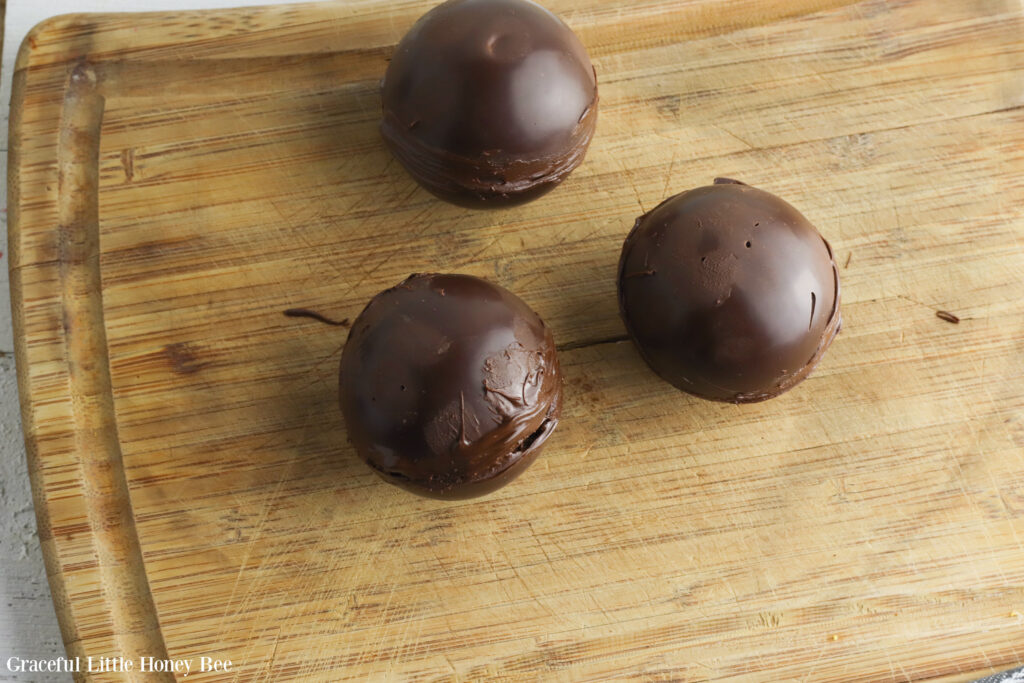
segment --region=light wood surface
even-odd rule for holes
[[[11,122],[10,257],[23,418],[41,537],[68,652],[97,656],[166,651],[171,657],[232,659],[234,671],[200,677],[208,681],[513,680],[957,681],[1024,662],[1024,41],[1024,12],[1018,0],[548,2],[579,33],[598,69],[602,107],[596,136],[585,164],[551,195],[519,209],[483,213],[447,206],[420,190],[388,155],[377,133],[378,83],[392,45],[432,2],[368,1],[146,16],[82,15],[54,19],[29,35],[17,64]],[[530,303],[554,329],[567,381],[564,419],[530,472],[489,498],[451,504],[419,499],[380,482],[351,452],[336,404],[336,372],[345,331],[281,315],[292,306],[352,319],[375,292],[424,270],[465,272],[493,279]],[[613,284],[619,248],[636,215],[669,195],[718,176],[734,177],[779,194],[801,209],[832,243],[842,269],[844,330],[810,380],[776,400],[743,407],[700,402],[656,379],[622,337]],[[956,326],[935,316],[940,308],[960,316]]]

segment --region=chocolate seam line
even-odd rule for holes
[[[391,151],[416,179],[434,192],[447,195],[467,190],[484,197],[499,196],[523,193],[540,186],[559,183],[582,163],[589,148],[596,126],[598,96],[595,88],[595,94],[576,127],[579,133],[572,142],[570,153],[564,156],[554,154],[527,160],[515,160],[503,167],[489,162],[487,155],[475,159],[455,155],[425,144],[401,131],[407,128],[392,114],[386,113],[380,125],[381,134]],[[498,176],[502,174],[515,176],[490,182],[474,176]],[[466,180],[455,180],[454,175],[466,175]]]

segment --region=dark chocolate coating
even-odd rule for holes
[[[509,206],[533,199],[552,189],[582,162],[597,122],[597,77],[585,50],[575,34],[555,15],[529,0],[449,0],[423,15],[398,44],[382,83],[382,135],[397,159],[422,186],[444,200],[474,208]]]
[[[788,203],[769,193],[733,180],[716,179],[716,184],[677,194],[639,218],[623,245],[618,276],[620,310],[629,333],[644,359],[657,374],[678,388],[702,398],[737,403],[757,402],[779,395],[807,377],[841,327],[839,277],[830,246],[809,221]]]
[[[340,401],[350,439],[360,457],[384,479],[403,488],[430,497],[456,499],[487,494],[515,478],[530,465],[557,424],[561,406],[561,377],[553,335],[536,313],[515,294],[479,278],[464,275],[416,274],[373,298],[354,323],[342,356],[340,372]]]

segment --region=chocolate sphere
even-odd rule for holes
[[[423,187],[444,200],[474,208],[507,206],[537,198],[557,185],[582,162],[597,121],[597,77],[585,50],[575,34],[555,15],[529,0],[448,0],[422,16],[398,44],[382,83],[382,135],[395,156]]]
[[[737,403],[758,402],[778,395],[805,379],[841,328],[839,275],[830,246],[809,221],[788,203],[769,193],[733,180],[716,179],[715,184],[677,194],[639,218],[624,243],[619,266],[618,287],[621,313],[629,333],[648,365],[671,385],[702,398]]]
[[[467,275],[417,274],[375,296],[355,321],[342,355],[340,374],[340,401],[350,438],[359,456],[385,480],[421,495],[439,498],[466,498],[489,493],[515,478],[530,465],[557,424],[561,405],[561,377],[552,334],[536,313],[515,295],[487,281]]]

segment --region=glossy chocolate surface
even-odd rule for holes
[[[621,313],[630,335],[654,372],[678,388],[706,399],[740,403],[761,401],[776,396],[803,380],[818,361],[840,329],[840,283],[831,248],[810,222],[788,203],[769,193],[735,181],[716,178],[716,184],[684,192],[669,199],[639,218],[625,241],[619,265],[618,283]]]
[[[473,208],[506,206],[530,200],[553,188],[581,163],[596,126],[597,106],[596,75],[585,50],[575,34],[555,15],[529,0],[448,0],[422,16],[398,44],[382,83],[382,134],[393,153],[423,187],[445,200]]]
[[[552,334],[535,312],[509,291],[476,277],[461,275],[417,274],[374,297],[354,323],[342,356],[340,374],[340,400],[349,436],[360,457],[387,481],[422,495],[440,498],[467,498],[491,492],[518,476],[533,461],[558,422],[561,405],[561,377]]]

